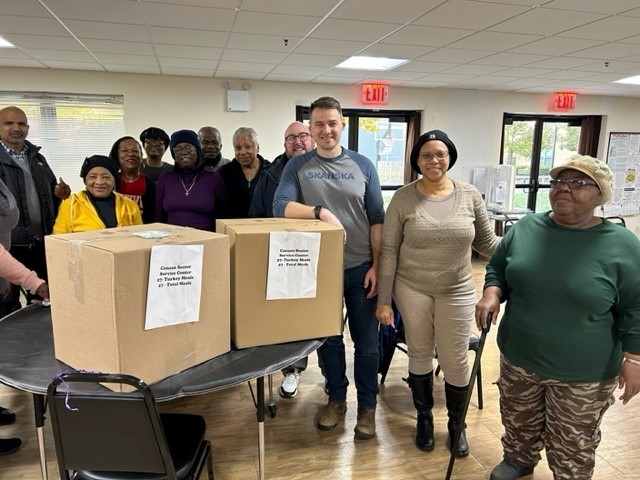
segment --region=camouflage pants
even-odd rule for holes
[[[502,438],[505,459],[523,465],[536,465],[540,459],[540,451],[545,448],[549,465],[555,479],[591,480],[595,465],[595,451],[601,440],[600,423],[608,407],[614,403],[613,393],[617,385],[617,378],[591,383],[567,383],[541,377],[514,365],[501,355],[500,362],[500,377],[498,383],[500,394],[500,409],[505,432]]]

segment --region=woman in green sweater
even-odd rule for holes
[[[471,261],[472,248],[487,256],[491,255],[500,239],[494,235],[481,194],[471,185],[449,178],[446,173],[457,161],[457,149],[445,132],[434,130],[422,135],[413,147],[410,158],[412,168],[423,177],[396,191],[385,214],[379,272],[377,318],[382,325],[393,325],[392,294],[403,318],[409,358],[409,382],[418,416],[415,443],[420,450],[429,451],[434,449],[433,416],[433,361],[437,346],[439,363],[445,375],[445,394],[449,420],[448,431],[452,440],[460,423],[469,377],[467,351],[476,298]],[[468,456],[469,450],[463,428],[455,455]]]
[[[501,302],[507,302],[497,338],[501,353],[499,389],[502,420],[505,430],[502,440],[504,459],[492,472],[491,480],[508,480],[531,474],[540,458],[540,451],[545,448],[549,466],[556,479],[588,480],[592,478],[595,462],[595,452],[600,440],[599,426],[605,411],[614,401],[613,393],[617,385],[626,390],[620,399],[626,404],[640,389],[640,243],[632,232],[594,215],[594,208],[609,202],[612,196],[613,175],[607,164],[588,156],[575,156],[570,161],[551,170],[550,212],[524,216],[506,235],[488,264],[483,295],[476,308],[476,320],[479,328],[486,326],[487,313],[491,312],[495,323]]]

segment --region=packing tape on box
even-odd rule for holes
[[[111,232],[106,231],[100,236],[78,240],[70,240],[70,248],[68,260],[68,274],[69,280],[74,284],[74,296],[80,304],[84,304],[84,268],[81,253],[81,246],[86,243],[107,240],[115,237],[106,234]],[[171,236],[177,231],[185,227],[177,227],[166,230],[149,230],[145,231],[131,232],[129,235],[152,240],[160,240]],[[122,235],[117,238],[121,239]]]
[[[68,276],[74,287],[74,296],[80,304],[84,304],[84,273],[83,264],[81,256],[81,245],[86,242],[82,239],[77,241],[71,241],[68,260]]]

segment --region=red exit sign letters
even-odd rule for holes
[[[555,94],[554,103],[557,109],[562,110],[568,110],[575,109],[576,103],[576,93],[568,92],[556,92]]]
[[[388,104],[388,84],[370,83],[366,83],[362,85],[362,102],[365,104]]]

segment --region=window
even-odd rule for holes
[[[526,208],[535,212],[542,212],[550,209],[548,194],[550,176],[549,171],[555,166],[566,162],[575,153],[595,155],[601,121],[600,117],[563,116],[512,114],[505,113],[503,119],[501,164],[515,166],[515,190],[513,198],[513,207],[517,209]]]
[[[83,95],[30,92],[0,92],[0,109],[13,104],[25,111],[30,125],[28,140],[32,143],[42,147],[41,152],[46,158],[56,176],[64,179],[74,193],[84,188],[82,180],[79,176],[80,169],[85,157],[96,154],[108,155],[114,141],[125,134],[124,101],[123,96]]]

